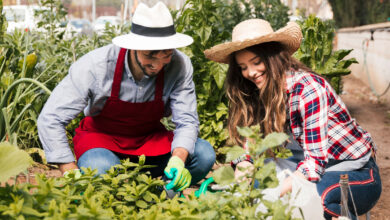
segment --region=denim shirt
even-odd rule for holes
[[[116,63],[120,48],[111,44],[92,51],[82,57],[70,66],[68,75],[59,83],[50,96],[40,114],[37,122],[39,137],[42,143],[46,156],[47,162],[52,163],[68,163],[76,160],[69,146],[65,128],[71,120],[83,111],[85,116],[95,116],[99,114],[103,108],[108,97],[110,97],[113,79]],[[193,69],[190,59],[180,51],[175,50],[171,61],[165,68],[164,81],[163,99],[165,106],[164,115],[168,116],[172,114],[172,120],[176,126],[171,151],[178,147],[182,147],[188,150],[189,154],[193,154],[198,132],[199,125],[196,100],[195,87],[192,79]],[[139,82],[135,80],[129,68],[127,56],[129,56],[127,51],[125,62],[125,68],[123,75],[119,97],[123,101],[140,103],[154,100],[155,84],[156,77],[151,77],[145,76]]]

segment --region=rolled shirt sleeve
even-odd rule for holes
[[[325,171],[325,167],[328,162],[327,148],[328,134],[328,108],[326,88],[319,82],[315,81],[312,81],[304,86],[302,92],[298,99],[298,106],[303,130],[300,139],[301,144],[303,148],[305,159],[298,164],[297,169],[305,175],[309,181],[318,181]]]
[[[91,63],[88,57],[86,56],[81,58],[70,67],[68,75],[61,81],[53,91],[42,110],[38,118],[37,124],[39,137],[46,155],[47,162],[52,163],[68,163],[76,160],[69,146],[65,127],[87,106],[88,94],[92,94],[91,89],[93,87],[95,80],[91,72],[91,67],[87,64]]]
[[[170,107],[172,111],[172,120],[175,124],[176,128],[174,131],[174,135],[171,152],[178,147],[182,147],[186,149],[191,156],[194,152],[195,144],[198,134],[199,122],[197,112],[197,107],[196,98],[195,87],[192,76],[193,76],[193,68],[191,62],[189,58],[183,55],[183,61],[185,65],[184,72],[180,73],[180,77],[176,82],[172,91],[170,95]]]

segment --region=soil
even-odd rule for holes
[[[381,220],[390,219],[390,191],[384,189],[390,187],[390,181],[387,180],[390,178],[390,148],[386,148],[389,144],[390,130],[390,104],[386,102],[376,98],[370,90],[368,86],[364,84],[361,80],[353,76],[350,75],[343,78],[344,84],[343,94],[341,96],[351,114],[363,128],[371,134],[375,143],[378,147],[377,156],[377,162],[380,168],[381,177],[383,186],[381,198],[376,205],[370,212],[370,219],[375,220]],[[29,181],[31,183],[35,183],[35,179],[34,177],[36,173],[45,173],[46,176],[51,177],[58,177],[62,175],[59,170],[52,167],[48,167],[41,165],[30,168],[28,178],[24,175],[19,175],[17,182],[18,183]],[[16,181],[11,179],[8,183],[12,184]],[[367,219],[362,216],[358,219]]]

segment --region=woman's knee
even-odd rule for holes
[[[120,164],[120,160],[117,155],[111,151],[107,149],[101,148],[94,148],[87,151],[83,154],[82,154],[77,163],[79,168],[80,167],[91,168],[92,170],[97,169],[99,175],[101,174],[105,174],[111,167],[115,165]]]

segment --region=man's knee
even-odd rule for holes
[[[216,155],[214,149],[208,141],[198,138],[195,148],[195,154],[200,165],[206,165],[203,167],[208,167],[208,170],[210,170],[213,165],[214,164],[216,159]]]
[[[101,148],[95,148],[87,151],[83,154],[82,154],[77,163],[79,167],[91,168],[92,170],[97,169],[98,172],[97,175],[104,174],[114,165],[120,164],[120,161],[118,157],[111,151],[107,149]]]

